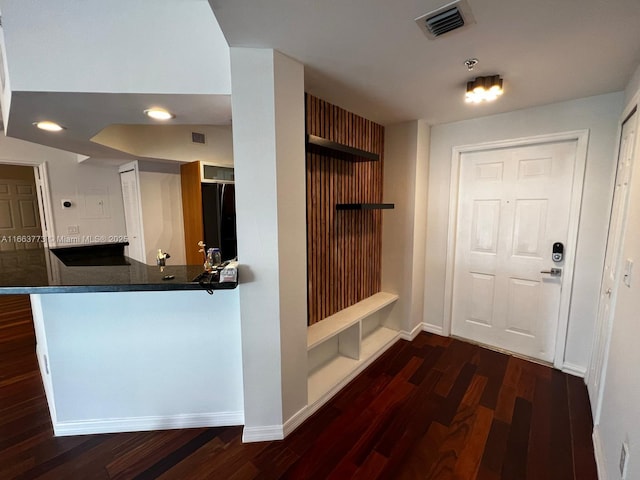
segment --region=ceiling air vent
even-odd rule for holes
[[[204,133],[193,132],[191,133],[192,143],[201,144],[206,144],[206,138]]]
[[[469,6],[465,0],[460,0],[448,4],[415,19],[416,22],[426,36],[431,39],[434,39],[449,32],[463,28],[475,23]]]

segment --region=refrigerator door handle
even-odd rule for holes
[[[222,217],[224,209],[223,207],[225,198],[225,190],[226,184],[223,183],[221,187],[220,201],[219,203],[220,213],[220,217],[218,218],[222,219]]]

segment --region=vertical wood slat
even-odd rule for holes
[[[353,162],[326,152],[310,151],[306,152],[308,299],[309,325],[315,323],[381,290],[381,224],[382,216],[380,211],[335,211],[336,203],[382,203],[383,127],[334,105],[307,94],[306,99],[306,133],[381,155],[379,161]]]

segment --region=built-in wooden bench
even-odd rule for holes
[[[399,338],[399,328],[389,320],[388,307],[398,299],[398,295],[385,292],[379,292],[308,327],[308,337],[307,342],[309,369],[308,380],[308,407],[318,407],[323,404],[371,363]]]

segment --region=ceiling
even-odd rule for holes
[[[413,19],[444,5],[448,0],[269,0],[208,0],[230,46],[268,47],[276,49],[304,63],[306,90],[320,97],[383,124],[422,118],[431,124],[444,123],[572,99],[623,90],[640,60],[640,0],[468,0],[476,24],[429,41]],[[468,105],[462,100],[467,80],[485,74],[501,74],[505,83],[505,95],[492,104]],[[463,62],[472,56],[480,60],[473,72],[468,72]]]
[[[117,148],[91,141],[99,132],[111,125],[153,125],[155,122],[144,115],[143,110],[154,105],[160,105],[172,112],[180,124],[199,125],[226,125],[230,124],[231,108],[230,95],[175,94],[76,93],[72,92],[13,92],[11,103],[11,117],[6,129],[7,135],[13,137],[95,158],[135,159],[139,157]],[[48,132],[34,128],[32,122],[52,119],[67,129],[61,134]],[[164,135],[166,125],[158,125],[158,136]]]
[[[229,46],[274,48],[304,63],[306,91],[383,124],[423,118],[430,124],[439,124],[622,90],[640,62],[640,0],[467,0],[476,23],[433,40],[427,39],[413,19],[441,6],[448,0],[268,0],[208,0]],[[103,128],[112,124],[151,124],[140,112],[155,103],[177,114],[175,123],[218,125],[231,123],[231,96],[188,92],[146,93],[143,85],[136,89],[132,66],[127,72],[114,68],[132,93],[92,93],[69,91],[13,91],[7,135],[97,158],[130,158],[129,154],[90,141]],[[465,83],[477,75],[500,74],[504,78],[505,94],[496,103],[474,105],[463,103]],[[31,122],[46,118],[54,119],[68,128],[61,136],[35,130]],[[206,0],[166,0],[186,11],[205,5],[210,13]],[[119,58],[114,51],[111,56],[102,54],[109,43],[106,38],[100,55],[90,58],[104,70],[109,58]],[[189,40],[197,45],[200,60],[213,57],[205,49],[215,50],[208,42]],[[157,78],[188,78],[192,70],[180,65],[172,75]],[[463,60],[474,57],[480,60],[473,72],[468,72]],[[194,20],[173,24],[177,32],[189,31]],[[139,15],[154,16],[150,2]],[[115,28],[112,23],[91,24],[94,28]],[[136,50],[135,35],[124,47]],[[186,45],[180,45],[175,58],[180,59]],[[78,19],[70,18],[69,25],[79,25]],[[207,25],[216,28],[213,16]],[[153,42],[144,48],[154,49]],[[85,60],[88,70],[94,67]]]

